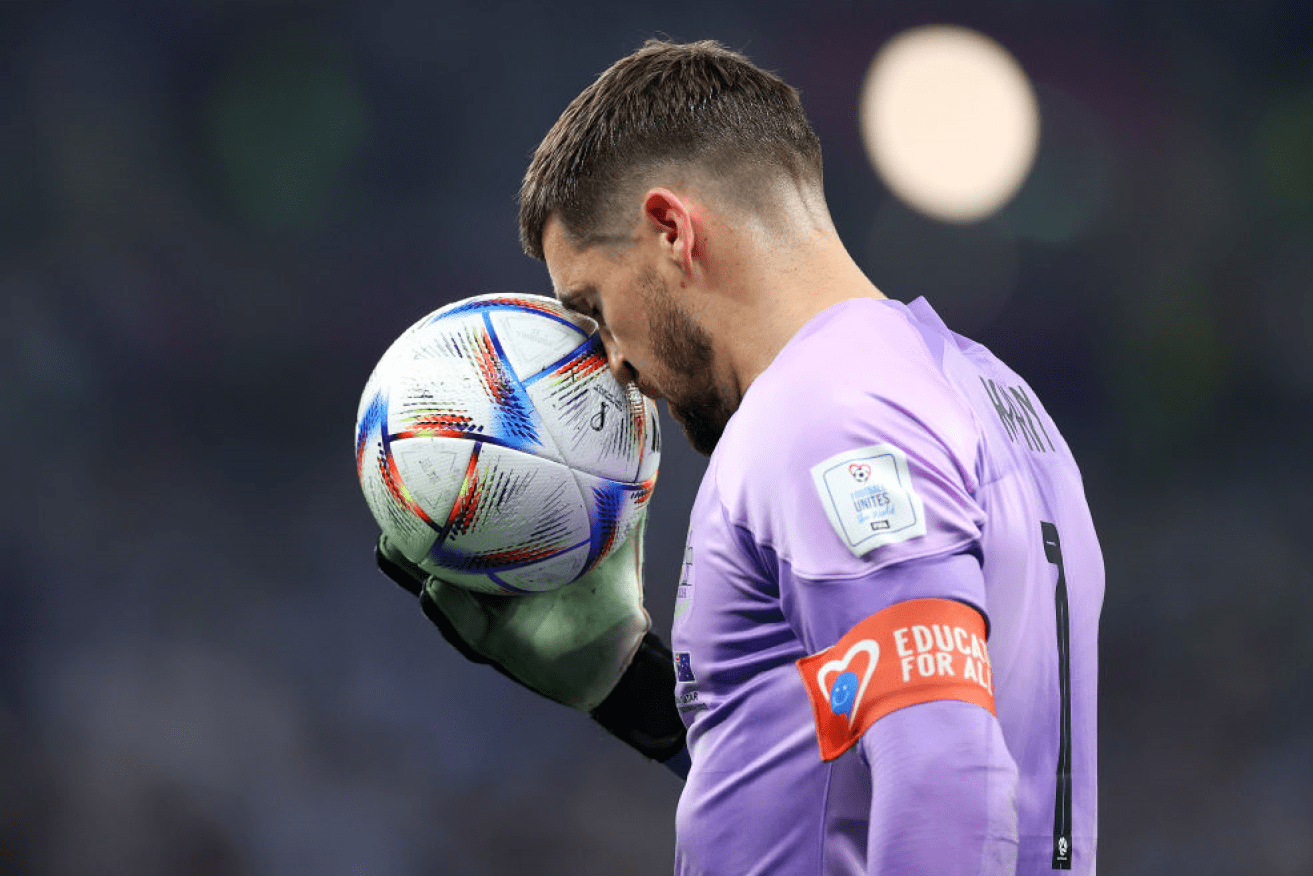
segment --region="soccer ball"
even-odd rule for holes
[[[356,464],[365,500],[382,531],[403,554],[426,571],[456,585],[487,593],[520,594],[552,590],[577,579],[622,543],[639,520],[655,485],[661,451],[656,407],[631,384],[622,386],[609,371],[605,350],[593,324],[546,297],[519,293],[474,296],[441,308],[413,324],[385,352],[365,385],[356,420]]]

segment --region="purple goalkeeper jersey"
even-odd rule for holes
[[[686,724],[692,764],[677,812],[676,876],[1005,873],[1094,872],[1096,852],[1096,645],[1105,571],[1077,465],[1061,435],[1030,387],[984,347],[950,331],[927,303],[853,298],[812,318],[750,386],[711,458],[692,512],[673,628],[678,707]],[[822,760],[813,705],[796,661],[825,650],[871,615],[908,600],[952,600],[976,608],[987,623],[987,659],[973,661],[996,709],[950,698],[907,705],[879,717],[843,754]],[[838,670],[830,673],[833,709],[863,695],[855,683],[842,691]],[[914,652],[913,637],[902,633],[898,653]]]

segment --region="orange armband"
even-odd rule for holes
[[[902,707],[937,700],[959,700],[976,704],[995,714],[992,673],[986,642],[985,620],[975,608],[956,600],[929,598],[903,601],[863,619],[831,647],[796,661],[812,706],[822,760],[831,761],[849,749],[876,720]]]

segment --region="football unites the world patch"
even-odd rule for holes
[[[892,444],[877,444],[837,454],[811,468],[811,474],[826,515],[839,537],[855,556],[860,557],[880,546],[926,535],[926,524],[923,503],[913,487],[905,452]]]
[[[831,761],[849,749],[879,718],[906,706],[938,700],[958,700],[976,704],[994,713],[993,681],[983,616],[970,605],[950,599],[915,599],[898,603],[864,619],[831,647],[796,661],[813,709],[822,760]]]

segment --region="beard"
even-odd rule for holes
[[[639,279],[646,302],[654,355],[667,378],[668,386],[661,387],[671,414],[680,424],[694,451],[709,457],[717,445],[733,411],[715,384],[713,365],[714,357],[710,335],[683,310],[654,272],[648,272]]]

